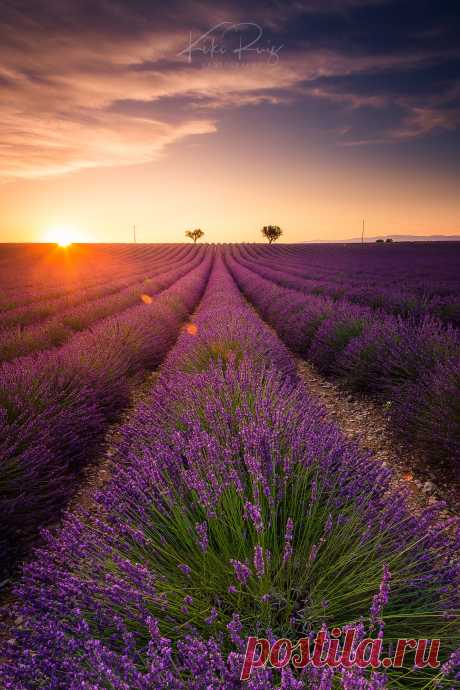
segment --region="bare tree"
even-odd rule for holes
[[[263,227],[261,232],[270,244],[274,241],[278,239],[283,233],[280,227],[275,225],[269,225]]]
[[[204,232],[200,229],[198,228],[190,231],[186,231],[185,235],[194,241],[194,243],[203,236],[204,236]]]

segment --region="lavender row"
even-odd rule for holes
[[[33,324],[25,328],[18,327],[0,331],[0,361],[10,361],[18,357],[42,350],[61,345],[69,339],[75,332],[82,331],[102,319],[125,310],[143,300],[147,302],[158,298],[158,294],[198,265],[203,257],[203,248],[198,249],[175,261],[170,260],[166,263],[157,265],[155,273],[151,268],[145,270],[143,279],[123,289],[99,298],[91,299],[66,310],[61,303],[54,316],[37,324]],[[48,304],[45,309],[49,310]]]
[[[106,276],[95,284],[85,282],[77,287],[73,287],[72,291],[47,299],[38,299],[36,294],[34,301],[7,310],[0,314],[0,328],[2,329],[12,326],[24,327],[63,312],[86,302],[110,295],[133,284],[162,270],[169,265],[181,260],[183,256],[190,253],[190,248],[181,247],[179,251],[166,255],[162,254],[154,259],[148,260],[146,255],[145,261],[142,266],[130,267],[128,272],[124,271],[122,277],[114,276],[110,279]]]
[[[106,257],[95,267],[96,252],[91,251],[88,257],[87,265],[83,266],[79,256],[73,257],[78,252],[72,251],[72,263],[68,261],[67,250],[62,251],[47,245],[47,249],[39,245],[19,245],[13,252],[8,244],[0,247],[0,311],[4,311],[45,299],[53,299],[70,293],[83,284],[95,286],[107,280],[110,275],[120,277],[126,274],[126,269],[121,255],[119,263]],[[41,250],[37,256],[37,247]],[[98,258],[103,258],[98,254]]]
[[[460,281],[446,283],[438,279],[432,282],[426,274],[418,278],[415,270],[404,273],[401,254],[399,261],[395,261],[392,272],[385,274],[380,273],[376,264],[372,264],[373,272],[364,278],[358,274],[342,273],[334,268],[334,260],[332,256],[329,264],[321,269],[312,269],[307,255],[297,264],[283,258],[283,272],[273,273],[271,279],[285,286],[315,294],[323,294],[336,299],[344,299],[405,316],[420,316],[429,313],[446,322],[460,325]],[[280,263],[276,256],[262,253],[259,248],[241,247],[239,253],[253,264],[260,264],[266,269],[279,269]],[[435,262],[435,254],[430,261],[435,265],[436,276],[443,276],[443,266]],[[426,258],[431,257],[432,248],[424,252]],[[457,265],[460,260],[460,256],[453,252]],[[366,263],[366,257],[362,256],[362,264]],[[399,277],[402,271],[404,278]]]
[[[178,249],[177,245],[164,245],[149,247],[142,247],[135,245],[101,245],[73,246],[67,250],[57,249],[49,246],[31,245],[21,245],[12,252],[9,245],[3,245],[0,249],[0,311],[4,312],[36,302],[58,299],[80,291],[82,284],[85,290],[90,287],[95,288],[115,279],[129,278],[130,275],[140,275],[151,262],[172,257]]]
[[[460,326],[460,290],[455,294],[449,294],[445,296],[421,294],[402,286],[386,287],[386,283],[380,284],[370,284],[354,280],[340,279],[317,279],[305,278],[303,272],[291,268],[283,262],[283,269],[279,269],[280,264],[279,259],[261,259],[252,256],[246,247],[242,247],[235,251],[236,259],[251,270],[279,285],[300,291],[306,294],[323,295],[335,300],[346,300],[350,302],[365,305],[404,317],[422,318],[427,315],[431,315],[458,327]]]
[[[444,675],[456,672],[452,660],[438,672],[405,670],[390,675],[339,668],[307,669],[297,678],[286,668],[281,679],[272,670],[261,670],[244,684],[239,680],[246,637],[251,634],[269,638],[309,636],[323,627],[356,625],[358,640],[369,631],[388,640],[398,637],[443,637],[442,661],[446,661],[458,643],[460,565],[454,559],[460,544],[453,522],[442,525],[434,520],[442,506],[435,506],[418,518],[409,515],[403,495],[390,490],[390,471],[343,438],[335,426],[325,421],[323,411],[311,400],[296,376],[295,362],[280,341],[244,301],[221,262],[217,259],[201,307],[165,361],[151,397],[121,430],[108,483],[96,494],[93,508],[68,514],[60,530],[46,535],[47,543],[24,569],[12,615],[19,622],[0,652],[3,662],[0,672],[5,689],[96,690],[109,687],[119,690],[237,690],[299,690],[303,688],[375,690],[386,688],[422,688],[437,680],[439,688],[454,686]]]
[[[308,278],[323,278],[332,282],[349,282],[354,285],[385,286],[411,291],[419,295],[437,295],[460,294],[460,278],[458,269],[460,261],[460,243],[435,243],[425,244],[396,243],[383,247],[372,245],[344,245],[340,244],[324,245],[283,245],[267,247],[266,245],[248,245],[244,248],[253,255],[264,260],[278,259],[287,269],[299,271]]]
[[[438,320],[428,316],[419,320],[403,319],[361,306],[309,295],[281,287],[261,277],[237,262],[227,254],[228,264],[238,284],[262,315],[276,330],[287,345],[303,357],[313,362],[323,374],[339,376],[343,383],[356,391],[370,393],[387,405],[400,432],[432,454],[434,461],[443,461],[455,464],[460,463],[460,334],[456,329],[447,327]]]
[[[439,277],[444,275],[442,263],[436,263],[436,254],[432,255],[433,248],[424,251],[425,260],[430,259],[431,266],[438,278],[435,280],[424,274],[420,276],[412,265],[405,273],[402,261],[404,254],[398,255],[399,248],[391,250],[396,254],[391,271],[382,272],[377,262],[370,261],[371,272],[362,274],[359,270],[355,272],[338,270],[335,263],[340,255],[335,256],[332,250],[328,263],[321,267],[310,264],[311,258],[297,245],[292,251],[291,257],[282,256],[283,269],[279,275],[274,274],[273,279],[279,279],[285,286],[318,294],[327,294],[335,299],[346,298],[352,301],[404,315],[418,315],[429,312],[445,321],[458,322],[460,305],[460,282],[458,278],[448,283]],[[264,268],[280,270],[280,258],[276,252],[268,254],[265,247],[244,246],[237,249],[239,256]],[[364,254],[361,258],[361,268],[370,257]],[[456,263],[460,262],[460,257],[453,249],[452,253]],[[340,248],[343,253],[347,249]]]
[[[133,307],[122,314],[105,319],[90,330],[73,336],[68,343],[59,349],[26,357],[0,366],[0,512],[2,516],[0,548],[3,564],[8,566],[36,532],[37,527],[56,517],[57,511],[75,491],[78,472],[90,459],[98,445],[108,424],[128,401],[130,376],[144,369],[157,366],[176,339],[181,324],[200,298],[209,272],[211,257],[206,255],[197,267],[179,280],[150,304]]]

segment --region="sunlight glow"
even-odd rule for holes
[[[72,232],[70,228],[66,227],[60,227],[49,231],[48,236],[49,241],[56,243],[59,247],[64,248],[69,247],[72,243]]]

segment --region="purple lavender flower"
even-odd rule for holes
[[[190,576],[191,572],[191,567],[186,564],[182,563],[177,566],[185,576]]]
[[[288,518],[286,525],[285,535],[284,540],[283,563],[285,563],[290,560],[293,551],[292,548],[293,532],[294,528],[294,524],[291,518]]]
[[[217,608],[213,607],[209,616],[205,620],[208,625],[211,625],[215,623],[218,617],[218,613]]]
[[[205,553],[208,548],[209,543],[208,540],[208,527],[206,522],[196,523],[196,530],[198,534],[198,540],[200,548]]]
[[[262,532],[264,527],[261,512],[259,506],[246,501],[244,507],[244,511],[245,519],[251,520],[255,528],[258,533]]]
[[[189,614],[189,608],[193,603],[193,597],[189,595],[186,595],[183,600],[183,605],[181,608],[182,614],[183,612],[185,616]]]
[[[129,401],[128,378],[134,374],[159,364],[179,332],[183,320],[199,301],[209,269],[211,258],[198,253],[185,262],[164,261],[163,270],[155,278],[157,292],[163,291],[151,305],[139,304],[140,289],[129,288],[125,291],[78,305],[74,310],[63,314],[70,324],[60,323],[65,332],[64,344],[56,348],[53,339],[56,328],[56,316],[45,324],[33,324],[27,338],[20,332],[20,339],[31,354],[0,365],[0,399],[10,410],[8,421],[0,412],[0,435],[3,444],[1,464],[5,488],[0,499],[0,513],[2,517],[2,551],[0,561],[6,565],[21,555],[22,546],[29,542],[43,524],[53,521],[72,495],[82,466],[90,460],[98,450],[105,431],[114,417]],[[15,467],[14,473],[4,472],[11,462]]]
[[[458,673],[460,673],[460,648],[456,649],[450,656],[448,660],[442,665],[441,670],[442,674],[446,677],[451,676],[453,672],[457,670]]]
[[[247,565],[237,560],[231,559],[230,562],[234,569],[235,576],[238,581],[239,582],[244,585],[246,584],[248,580],[250,575],[250,571]]]
[[[260,545],[256,545],[254,551],[254,565],[255,571],[258,577],[263,577],[265,570],[264,556],[263,549]]]
[[[227,628],[230,634],[231,640],[235,646],[239,649],[244,648],[245,641],[241,637],[241,633],[243,629],[239,614],[236,612],[232,614],[232,620],[227,624]]]
[[[378,594],[374,596],[370,612],[371,614],[371,619],[375,622],[381,620],[383,609],[388,602],[389,598],[391,574],[387,565],[385,564],[383,568],[383,573]]]

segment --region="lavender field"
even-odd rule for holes
[[[384,244],[73,245],[66,249],[48,245],[0,245],[0,635],[0,686],[8,689],[93,690],[215,690],[245,688],[249,690],[379,690],[460,688],[460,442],[460,243]],[[399,640],[439,640],[439,664],[416,664],[409,644],[404,664],[383,664],[378,668],[356,664],[294,664],[281,653],[276,663],[254,664],[249,680],[240,679],[249,639],[297,641],[324,632],[324,657],[333,650],[333,628],[356,631],[353,650],[365,639],[381,640],[385,658],[392,659]],[[418,464],[402,472],[334,421],[301,372],[307,363],[323,386],[333,386],[339,400],[371,405],[385,420],[399,447],[416,456],[449,493],[418,489]]]

